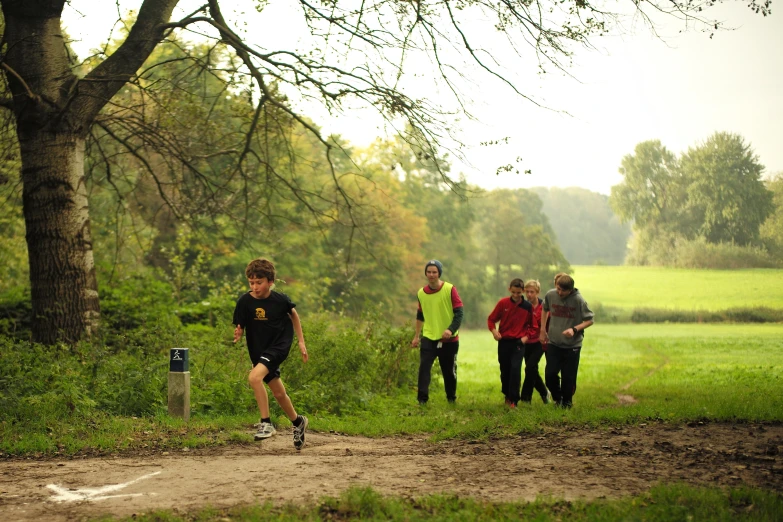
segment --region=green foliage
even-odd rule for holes
[[[192,309],[204,308],[200,313],[183,311],[177,304],[169,284],[149,276],[118,279],[117,285],[103,294],[104,324],[99,337],[69,347],[61,345],[46,347],[0,335],[0,423],[11,432],[2,449],[12,451],[21,432],[25,441],[39,440],[30,447],[38,451],[50,451],[58,444],[75,447],[104,444],[90,437],[83,443],[72,432],[51,428],[65,423],[79,432],[112,416],[154,417],[166,410],[169,348],[190,347],[193,417],[215,419],[225,415],[257,416],[257,407],[246,379],[250,366],[244,343],[231,343],[234,295],[191,305]],[[283,368],[283,380],[297,408],[314,414],[359,411],[375,396],[411,387],[416,377],[417,352],[409,348],[411,329],[392,327],[369,313],[362,321],[327,314],[302,317],[311,360],[303,365],[295,348]],[[16,295],[3,309],[5,314],[26,301]],[[272,401],[274,414],[282,415],[281,409]],[[29,332],[22,332],[17,338],[29,338]],[[2,325],[21,325],[13,320]],[[51,441],[46,437],[55,430]]]
[[[18,157],[18,147],[16,139],[9,136],[9,129],[0,122],[0,264],[3,268],[3,275],[0,279],[0,294],[16,287],[29,285],[29,273],[24,222],[21,201],[21,188],[18,183],[21,167],[21,162]]]
[[[630,320],[636,323],[705,323],[728,322],[751,323],[783,323],[783,310],[762,307],[756,308],[735,308],[719,311],[695,310],[673,310],[649,308],[642,307],[633,309]]]
[[[783,259],[783,172],[772,176],[766,184],[767,188],[773,195],[774,212],[770,215],[760,228],[760,233],[761,239],[767,250],[778,259]]]
[[[391,327],[379,322],[379,317],[370,318],[364,323],[329,315],[322,315],[308,319],[305,335],[311,353],[317,354],[307,364],[303,363],[294,348],[287,363],[284,378],[289,394],[297,407],[305,411],[343,413],[365,409],[371,398],[377,393],[389,393],[400,388],[407,389],[415,384],[418,352],[409,347],[411,333],[409,329]]]
[[[773,211],[772,193],[768,191],[761,180],[761,174],[764,168],[750,146],[739,135],[719,132],[709,137],[704,143],[692,148],[682,155],[680,162],[687,202],[684,209],[695,231],[695,237],[702,237],[711,243],[729,242],[744,245],[757,243],[759,228]],[[686,232],[686,237],[693,237]]]
[[[765,249],[760,244],[760,228],[775,209],[772,192],[765,187],[760,177],[764,168],[750,147],[741,136],[727,133],[715,133],[702,144],[691,148],[678,159],[657,140],[639,143],[633,155],[624,156],[620,170],[624,181],[612,188],[610,203],[623,221],[633,221],[635,233],[632,249],[627,261],[632,264],[666,266],[710,268],[764,267],[778,266],[779,262],[766,252],[775,243],[767,240]],[[768,238],[772,232],[770,227],[766,233]]]
[[[672,232],[678,229],[679,214],[684,200],[682,185],[682,177],[679,172],[677,159],[674,154],[664,147],[659,140],[650,140],[636,145],[633,153],[623,157],[619,171],[623,176],[623,182],[612,187],[609,202],[613,209],[624,222],[633,221],[636,226],[642,229],[651,229],[657,232]]]
[[[16,286],[5,292],[0,295],[0,336],[23,340],[24,339],[30,339],[31,333],[32,310],[29,287],[23,286]]]
[[[750,268],[775,268],[781,266],[781,258],[774,256],[765,248],[752,245],[741,245],[734,243],[711,243],[702,237],[690,240],[676,235],[666,235],[652,236],[646,231],[642,231],[633,239],[633,248],[626,261],[628,265],[651,266],[660,266],[680,268],[736,270]]]
[[[569,270],[568,262],[562,254],[555,241],[549,221],[542,211],[542,203],[535,193],[524,190],[496,190],[474,201],[478,218],[471,232],[477,245],[476,266],[489,266],[492,279],[485,286],[490,290],[489,299],[481,308],[491,310],[492,302],[507,293],[508,283],[518,277],[524,280],[536,279],[540,281],[551,281],[555,273]]]

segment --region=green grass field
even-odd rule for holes
[[[481,438],[493,435],[503,436],[522,431],[536,432],[542,425],[635,423],[645,420],[684,422],[696,419],[762,421],[783,420],[783,402],[770,400],[783,392],[783,325],[706,324],[649,325],[623,324],[619,325],[596,325],[588,330],[580,364],[578,387],[572,411],[564,411],[545,405],[535,397],[533,404],[510,411],[504,405],[500,387],[495,342],[487,331],[464,331],[460,333],[458,401],[454,406],[447,405],[437,364],[433,368],[430,404],[423,408],[416,406],[415,391],[395,397],[376,399],[368,412],[340,417],[326,416],[319,418],[319,426],[347,433],[377,436],[407,433],[432,433],[434,438]],[[639,402],[620,406],[617,393],[634,396]],[[542,377],[545,364],[543,358],[539,366]]]
[[[573,266],[571,272],[580,291],[590,303],[600,303],[605,306],[628,310],[641,307],[667,309],[716,311],[742,307],[759,307],[783,309],[783,269],[701,270],[629,266]],[[544,289],[550,288],[552,284],[543,284]]]

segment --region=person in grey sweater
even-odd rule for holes
[[[546,354],[545,383],[551,394],[555,405],[564,408],[571,408],[573,396],[576,390],[577,376],[585,329],[592,325],[594,315],[584,298],[575,287],[573,278],[568,275],[563,275],[556,281],[556,287],[548,292],[544,298],[541,324],[546,325],[549,318],[548,330],[541,329],[541,342],[548,342],[549,347]]]

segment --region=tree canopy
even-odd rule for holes
[[[656,140],[637,144],[635,151],[622,159],[620,171],[624,181],[611,189],[610,205],[625,222],[633,221],[636,235],[634,248],[636,259],[646,259],[647,251],[660,250],[666,252],[678,243],[697,240],[712,244],[727,244],[739,246],[760,246],[760,228],[774,210],[773,195],[765,186],[762,177],[764,167],[742,136],[718,131],[701,144],[691,147],[678,158]]]
[[[60,21],[67,0],[0,0],[2,16],[0,107],[12,120],[21,159],[21,181],[36,341],[73,341],[97,328],[100,313],[90,210],[90,183],[100,180],[126,199],[131,190],[155,189],[176,222],[188,222],[191,228],[233,226],[241,237],[263,225],[302,220],[326,230],[337,222],[353,230],[360,225],[357,193],[343,185],[339,166],[352,163],[342,142],[323,135],[318,126],[297,109],[301,100],[317,101],[330,113],[362,106],[374,108],[429,162],[447,187],[460,187],[437,159],[456,115],[470,114],[460,86],[474,71],[501,82],[521,96],[531,99],[508,73],[515,67],[566,68],[572,45],[589,45],[592,39],[615,29],[622,14],[639,15],[654,28],[653,16],[663,12],[711,31],[720,24],[704,17],[703,9],[713,2],[636,2],[625,14],[610,3],[534,1],[468,2],[448,0],[297,3],[300,19],[287,21],[291,27],[303,27],[307,37],[301,44],[281,46],[274,40],[253,39],[241,32],[242,17],[225,17],[221,0],[211,0],[178,20],[170,20],[179,0],[140,0],[126,31],[95,59],[81,64],[70,51]],[[97,153],[103,174],[88,178],[85,173],[85,154]],[[493,58],[501,43],[520,62],[500,64]],[[204,37],[205,46],[188,47],[179,43],[184,32]],[[112,161],[121,157],[133,167],[121,182]],[[311,143],[314,154],[297,157],[295,141]],[[421,80],[434,82],[438,97],[422,96]],[[246,100],[242,108],[220,102],[228,95]],[[751,1],[750,7],[766,16],[770,3]],[[282,201],[286,211],[280,216],[269,202]],[[264,17],[268,2],[251,3]],[[171,105],[177,99],[188,99],[188,107]],[[157,49],[165,41],[179,50]],[[168,58],[155,59],[156,49]]]

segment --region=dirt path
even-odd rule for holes
[[[293,449],[288,431],[280,430],[274,438],[254,445],[194,451],[61,460],[8,460],[0,462],[0,521],[79,520],[104,515],[127,516],[162,509],[175,509],[181,513],[210,505],[219,507],[267,501],[311,501],[323,495],[336,495],[351,485],[369,485],[383,493],[407,496],[444,492],[499,501],[532,500],[539,494],[569,499],[611,497],[641,493],[657,482],[679,481],[697,485],[713,484],[735,486],[743,484],[783,492],[783,425],[694,424],[683,426],[656,424],[601,430],[574,429],[488,441],[451,441],[433,444],[420,437],[373,439],[314,433],[309,434],[306,448],[299,454]]]

